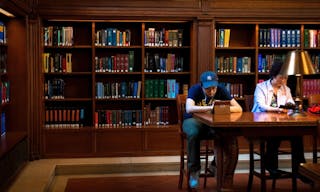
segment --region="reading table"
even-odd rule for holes
[[[244,112],[240,113],[219,114],[203,113],[194,113],[193,116],[197,119],[215,129],[218,135],[217,139],[215,140],[217,171],[217,192],[222,190],[223,179],[222,175],[223,171],[223,154],[222,149],[224,140],[218,136],[241,136],[261,138],[271,136],[296,136],[311,135],[313,139],[313,162],[317,163],[317,134],[319,126],[319,119],[313,115],[308,114],[304,117],[294,117],[284,113],[279,113],[261,112],[257,113],[249,112]],[[292,182],[293,191],[296,190],[296,177],[293,175]],[[261,192],[266,190],[266,182],[261,183]],[[292,170],[293,174],[297,173],[297,170]]]

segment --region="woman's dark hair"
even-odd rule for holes
[[[280,72],[281,68],[283,64],[283,61],[280,59],[275,59],[269,73],[270,78],[272,79],[277,76]]]

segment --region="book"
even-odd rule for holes
[[[66,53],[66,72],[70,73],[71,71],[72,73],[72,53]]]
[[[133,72],[134,70],[134,51],[129,51],[128,66],[128,70],[129,72]]]
[[[5,26],[3,22],[1,20],[0,22],[0,43],[5,43],[6,42],[5,39]]]
[[[1,136],[4,135],[5,135],[6,131],[6,117],[5,112],[2,112],[1,115]]]

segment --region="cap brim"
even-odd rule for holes
[[[204,89],[211,87],[216,87],[218,85],[218,81],[206,81],[208,82],[203,82],[202,86],[204,87],[202,88],[206,88]]]

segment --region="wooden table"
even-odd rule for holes
[[[303,117],[293,117],[283,113],[266,113],[262,112],[258,113],[246,112],[240,113],[221,114],[201,113],[194,113],[193,116],[200,121],[214,128],[218,134],[225,136],[231,135],[232,136],[262,137],[273,136],[295,136],[312,135],[313,141],[313,162],[317,163],[317,136],[319,121],[317,117],[310,115]],[[222,149],[223,143],[223,139],[215,139],[215,145],[217,153],[216,155],[217,171],[217,190],[221,191],[223,182],[222,178],[223,168],[223,153]],[[296,189],[296,178],[293,176],[293,189]],[[265,183],[261,183],[261,191],[265,190]],[[293,174],[297,172],[297,170],[292,170]]]

